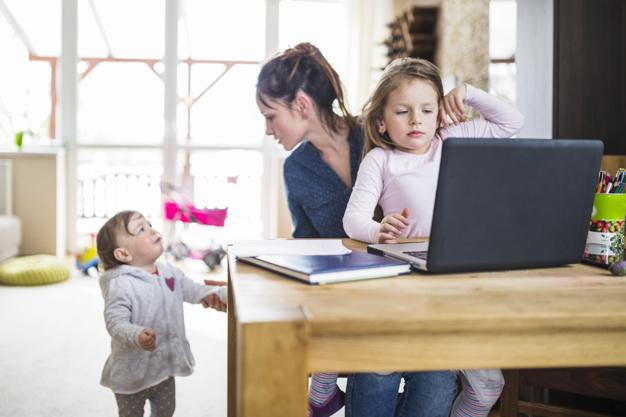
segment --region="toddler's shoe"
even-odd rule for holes
[[[330,397],[326,403],[322,405],[315,405],[310,402],[310,417],[330,417],[343,407],[345,402],[345,393],[338,388],[340,387],[336,387],[334,394]]]

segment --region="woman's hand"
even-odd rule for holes
[[[464,83],[456,87],[443,97],[439,111],[438,119],[439,119],[440,126],[447,127],[451,124],[456,125],[466,120],[467,116],[465,112],[465,108],[464,101],[466,97],[466,86]],[[452,122],[450,124],[449,118]]]
[[[392,213],[384,217],[381,221],[377,239],[379,243],[397,243],[397,239],[409,223],[409,210],[405,207],[401,213]]]
[[[153,329],[149,328],[145,328],[138,336],[138,343],[143,350],[150,351],[154,351],[156,344],[156,335]]]

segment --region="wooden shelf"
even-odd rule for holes
[[[437,43],[436,28],[439,9],[435,7],[424,7],[414,6],[393,21],[386,24],[390,31],[389,37],[383,42],[387,47],[387,51],[386,55],[390,61],[403,57],[412,57],[423,58],[428,60],[434,62]]]

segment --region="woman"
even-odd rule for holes
[[[317,48],[309,43],[302,43],[279,54],[263,65],[257,80],[257,104],[266,121],[266,134],[272,136],[288,151],[297,147],[286,160],[284,167],[284,178],[288,204],[294,227],[293,236],[297,238],[342,238],[347,236],[343,228],[342,220],[352,189],[361,159],[363,143],[363,130],[347,109],[339,77]],[[453,373],[426,373],[360,374],[349,378],[349,400],[345,415],[354,417],[400,415],[438,416],[440,414],[427,414],[434,410],[449,410],[457,388]],[[310,415],[314,417],[328,417],[344,406],[344,393],[336,386],[336,374],[314,374],[311,379],[309,399]],[[405,378],[405,393],[396,400],[400,378]]]

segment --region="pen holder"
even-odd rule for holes
[[[626,214],[626,194],[595,193],[595,195],[591,220],[585,250],[583,256],[583,261],[594,264],[607,267],[614,263],[624,260],[624,221]]]

